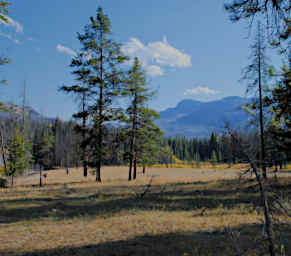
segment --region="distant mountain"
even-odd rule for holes
[[[156,121],[157,125],[166,132],[166,136],[172,136],[179,135],[189,137],[207,137],[212,132],[219,132],[224,128],[225,122],[229,123],[231,127],[244,127],[247,123],[248,115],[242,110],[242,106],[250,100],[241,97],[233,96],[231,97],[227,97],[220,100],[208,102],[203,102],[187,99],[179,102],[175,108],[169,108],[160,112],[161,118]],[[11,103],[4,103],[2,109],[6,109],[6,111],[0,109],[0,118],[15,118],[22,119],[22,107]],[[40,114],[31,107],[27,106],[25,109],[26,116],[30,118],[30,120],[44,122],[51,122],[55,121],[55,118],[50,118]]]
[[[162,130],[166,131],[166,136],[172,136],[179,135],[189,137],[205,137],[214,131],[218,132],[222,130],[227,121],[231,127],[242,127],[246,125],[248,117],[246,113],[242,110],[242,106],[250,100],[236,96],[231,96],[219,100],[208,102],[202,102],[194,100],[184,100],[178,103],[175,108],[170,108],[160,112],[161,118],[156,122]]]
[[[22,106],[20,106],[10,103],[3,103],[3,106],[1,110],[0,111],[0,118],[22,118],[23,109]],[[47,122],[51,122],[55,120],[55,118],[50,118],[40,114],[31,107],[30,106],[26,106],[25,109],[25,115],[27,118],[28,116],[30,120],[35,121]]]

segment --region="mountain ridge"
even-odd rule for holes
[[[23,107],[9,102],[5,102],[7,103],[3,103],[3,104],[0,111],[0,118],[21,118],[23,113]],[[41,114],[34,109],[30,106],[25,106],[25,116],[31,118],[29,119],[33,121],[46,122],[52,122],[57,118],[53,118],[45,116]]]
[[[205,102],[189,99],[185,99],[181,101],[174,107],[169,108],[162,111],[160,113],[161,118],[156,120],[156,124],[164,131],[167,137],[178,135],[188,137],[208,137],[213,132],[221,132],[224,128],[226,122],[233,128],[241,127],[242,128],[248,124],[248,115],[242,110],[242,106],[252,100],[236,96],[230,96],[219,100]],[[22,118],[22,107],[11,103],[3,103],[2,110],[0,110],[0,118]],[[25,106],[25,110],[26,116],[30,117],[30,120],[47,123],[55,121],[57,117],[52,118],[42,115],[29,106]]]
[[[226,122],[230,124],[233,128],[241,127],[247,124],[248,117],[246,113],[242,110],[242,106],[251,100],[237,96],[230,96],[219,100],[204,102],[196,100],[186,99],[181,101],[173,108],[169,108],[160,112],[161,118],[156,121],[160,128],[166,132],[166,136],[172,136],[179,135],[189,137],[207,137],[212,131],[219,132],[224,128]]]

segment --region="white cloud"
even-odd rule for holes
[[[157,67],[161,66],[174,67],[192,67],[191,60],[191,56],[182,52],[170,45],[167,41],[165,35],[162,40],[163,41],[151,42],[146,45],[144,45],[141,41],[136,38],[130,38],[128,42],[122,46],[122,50],[125,55],[127,55],[133,59],[134,57],[138,57],[143,66],[147,69],[154,72],[155,76],[157,74],[161,75],[165,72],[163,72],[160,67],[159,72]]]
[[[188,55],[183,53],[177,49],[171,46],[167,43],[166,38],[164,38],[162,42],[157,42],[149,43],[147,47],[148,49],[149,54],[151,54],[155,62],[161,65],[173,67],[191,67],[191,56]]]
[[[3,16],[7,19],[7,22],[4,21],[0,19],[0,23],[5,24],[3,25],[8,26],[15,27],[15,29],[17,33],[22,32],[23,32],[23,25],[9,17],[7,15],[1,14]]]
[[[16,44],[19,44],[21,42],[19,40],[15,39],[9,34],[1,33],[0,31],[0,36],[4,37],[12,41]]]
[[[207,87],[199,87],[201,86],[194,88],[185,90],[184,95],[197,95],[202,94],[211,95],[215,95],[220,93],[221,92],[210,89]]]
[[[151,57],[149,55],[147,51],[147,49],[142,42],[135,38],[130,38],[128,42],[127,43],[123,45],[121,49],[123,53],[131,58],[130,64],[133,64],[133,61],[134,57],[138,57],[139,60],[143,66],[146,66],[150,61]]]
[[[71,49],[60,44],[58,44],[56,48],[57,50],[58,51],[62,53],[69,54],[67,55],[75,56],[77,55],[76,52]]]
[[[159,66],[153,65],[148,65],[150,66],[146,66],[145,69],[146,73],[153,77],[161,76],[165,73],[164,72]]]

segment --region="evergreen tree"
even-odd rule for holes
[[[124,120],[126,124],[127,134],[129,138],[130,144],[129,152],[127,152],[129,159],[129,173],[128,180],[132,180],[132,167],[134,167],[133,174],[133,179],[135,179],[137,170],[138,153],[142,147],[141,138],[145,140],[145,136],[152,130],[155,130],[157,127],[153,125],[152,119],[155,117],[159,117],[155,111],[145,108],[145,105],[154,94],[146,87],[146,81],[145,74],[137,58],[135,58],[132,69],[129,71],[128,76],[125,87],[123,91],[123,96],[127,96],[130,102],[128,107],[126,110],[126,116]],[[146,144],[149,142],[142,142]]]
[[[211,134],[209,144],[209,159],[211,159],[213,155],[213,151],[216,155],[216,159],[218,159],[218,136],[216,134],[212,133]]]
[[[274,88],[271,95],[265,98],[266,104],[271,107],[272,119],[269,125],[269,130],[275,137],[276,143],[278,148],[283,151],[289,154],[291,153],[291,100],[290,102],[291,96],[291,51],[290,49],[289,58],[289,67],[285,65],[282,69],[282,78]]]
[[[45,129],[41,132],[36,132],[34,136],[33,151],[33,155],[34,163],[38,165],[39,166],[40,174],[40,186],[42,186],[42,169],[52,168],[53,158],[53,146],[54,138],[49,129]]]
[[[160,153],[162,137],[164,134],[154,122],[154,119],[159,118],[159,114],[155,111],[148,108],[142,108],[142,126],[138,130],[138,135],[137,139],[138,143],[137,152],[138,162],[142,165],[143,169],[143,175],[147,166],[150,166],[157,162]]]
[[[198,168],[200,168],[200,156],[199,152],[196,152],[195,156],[196,166]]]
[[[5,15],[6,14],[8,14],[8,12],[7,8],[9,4],[9,2],[5,1],[0,1],[0,20],[5,23],[9,22],[8,21]],[[10,61],[10,59],[6,57],[0,56],[0,66],[3,65],[8,64]],[[1,80],[0,83],[4,83],[7,81],[5,80]],[[1,108],[2,104],[0,101],[0,106]]]
[[[106,147],[105,140],[107,129],[105,125],[107,122],[120,119],[120,108],[114,106],[113,104],[115,99],[119,96],[123,78],[123,73],[120,68],[120,66],[127,58],[123,56],[120,49],[120,45],[113,41],[110,37],[110,21],[107,15],[104,14],[102,8],[98,8],[97,14],[96,18],[92,17],[90,18],[90,22],[85,28],[85,32],[78,36],[83,46],[82,50],[85,52],[88,59],[87,68],[89,81],[89,94],[92,99],[92,103],[88,108],[93,124],[90,136],[91,148],[90,148],[92,156],[90,165],[96,168],[96,181],[101,182],[101,166],[106,154]]]
[[[161,148],[160,153],[160,157],[161,163],[165,163],[167,168],[169,167],[169,163],[173,164],[172,153],[171,148],[169,146],[165,146]]]
[[[216,167],[217,161],[217,157],[215,151],[212,151],[211,157],[210,161],[213,167]]]
[[[19,128],[16,128],[15,133],[15,134],[11,139],[8,145],[8,167],[6,171],[6,175],[11,177],[12,184],[13,186],[13,178],[15,175],[24,173],[25,170],[30,167],[31,159],[30,151],[31,149],[31,145],[25,141],[23,136],[21,133]]]

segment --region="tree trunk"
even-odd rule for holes
[[[264,125],[263,114],[262,95],[262,87],[261,68],[262,70],[261,63],[261,54],[258,55],[258,76],[259,94],[259,108],[260,114],[259,112],[260,120],[260,128],[261,146],[261,164],[263,172],[263,178],[266,179],[267,179],[266,165],[265,160],[265,152],[264,133]],[[259,41],[258,48],[260,54],[261,51],[261,41]],[[259,32],[260,34],[260,29]],[[259,38],[260,39],[260,35]]]
[[[254,170],[258,184],[259,184],[260,191],[262,200],[263,200],[264,214],[265,220],[266,230],[268,238],[269,246],[269,251],[271,256],[275,256],[275,250],[274,235],[271,218],[270,217],[270,212],[268,202],[267,195],[265,191],[264,185],[262,182],[261,177],[256,168],[256,166],[254,166],[253,170]]]
[[[143,166],[143,168],[142,173],[145,174],[146,168],[146,166]]]
[[[137,175],[137,161],[135,157],[134,162],[134,166],[133,179],[136,179]]]
[[[134,108],[133,109],[132,129],[132,134],[130,144],[130,162],[129,173],[130,179],[128,180],[132,180],[131,179],[132,163],[134,162],[134,168],[133,179],[136,179],[136,155],[135,157],[136,151],[136,137],[135,139],[136,133],[136,97],[137,97],[136,92],[135,92],[133,104]]]
[[[101,161],[99,160],[97,165],[96,172],[96,182],[101,182]]]
[[[42,169],[40,165],[40,175],[39,186],[42,187]]]
[[[129,165],[129,172],[128,181],[131,181],[132,179],[132,161],[133,163],[132,158],[130,158]]]
[[[101,172],[102,152],[103,132],[103,121],[104,123],[103,110],[104,105],[103,98],[103,49],[101,46],[100,51],[100,91],[98,104],[99,106],[99,120],[97,120],[98,124],[98,160],[96,174],[96,180],[97,182],[101,182]],[[100,42],[103,42],[103,34],[101,31],[100,36]]]
[[[82,135],[83,143],[86,139],[86,135],[87,121],[87,113],[85,113],[86,107],[86,92],[83,92],[82,106],[83,116],[82,131]],[[86,177],[87,177],[88,173],[87,168],[88,159],[88,155],[86,150],[86,146],[84,145],[82,146],[83,160],[83,176]]]
[[[3,161],[5,172],[7,169],[6,157],[4,145],[3,133],[1,125],[0,127],[0,138],[1,142],[0,140],[1,148],[1,153]]]
[[[87,177],[88,173],[87,166],[87,162],[85,159],[83,162],[83,176],[86,177]]]

